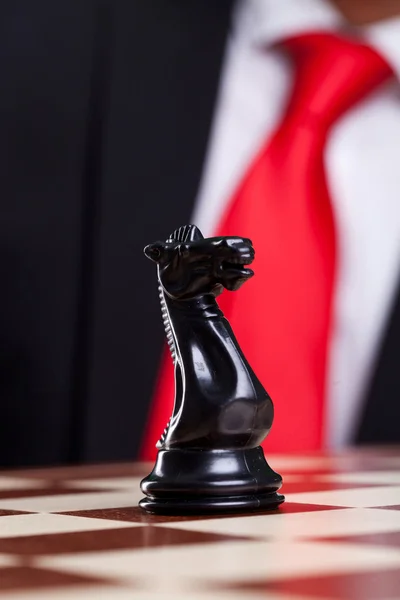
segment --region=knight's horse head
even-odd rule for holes
[[[156,242],[147,246],[144,250],[146,256],[157,263],[159,279],[166,294],[173,299],[187,300],[206,294],[219,295],[225,289],[235,291],[246,281],[254,275],[253,271],[247,267],[254,259],[254,251],[251,240],[237,236],[204,238],[199,229],[192,224],[178,228],[165,242]]]

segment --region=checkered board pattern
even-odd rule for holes
[[[400,448],[362,449],[339,455],[269,456],[271,466],[283,474],[286,503],[273,512],[212,517],[159,517],[145,514],[137,506],[140,480],[152,467],[146,463],[8,472],[0,473],[0,598],[14,600],[140,599],[211,600],[392,600],[400,598]]]

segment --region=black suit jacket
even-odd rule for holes
[[[0,387],[0,465],[18,465],[126,459],[135,457],[144,428],[163,341],[154,271],[141,254],[144,245],[164,236],[189,220],[202,171],[232,7],[231,0],[210,3],[205,0],[113,0],[18,0],[0,5],[0,47],[1,73],[0,112]],[[358,440],[398,441],[400,377],[396,362],[400,336],[400,308],[397,302],[372,383]],[[385,420],[376,428],[385,401]]]

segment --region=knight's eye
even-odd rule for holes
[[[189,252],[189,248],[188,244],[182,244],[178,247],[178,251],[181,256],[188,256]]]

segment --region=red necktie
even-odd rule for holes
[[[324,150],[328,132],[340,116],[393,74],[390,67],[374,50],[361,44],[326,33],[315,33],[293,37],[281,45],[292,57],[295,68],[294,87],[280,125],[253,162],[216,230],[214,235],[238,235],[251,238],[257,253],[254,263],[255,277],[238,292],[224,292],[218,300],[251,366],[273,399],[275,407],[275,421],[265,444],[266,449],[282,451],[319,449],[322,445],[324,404],[336,260],[335,225],[324,170]],[[172,369],[168,358],[161,371],[143,450],[143,457],[154,458],[155,445],[171,414],[174,394]]]

